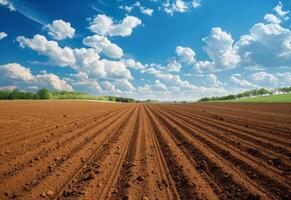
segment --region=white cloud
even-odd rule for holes
[[[76,59],[74,53],[72,49],[68,47],[61,48],[56,41],[48,41],[44,36],[36,34],[32,39],[25,38],[24,36],[19,36],[18,35],[17,40],[22,48],[28,47],[42,55],[46,55],[47,56],[57,64],[61,66],[74,66]]]
[[[179,72],[181,68],[181,64],[179,63],[175,60],[171,61],[168,65],[167,64],[166,71],[171,72]]]
[[[141,25],[141,21],[139,18],[132,16],[127,16],[119,23],[114,23],[112,18],[107,16],[103,14],[98,14],[90,23],[89,29],[93,32],[104,36],[128,36],[132,34],[133,29],[139,25]]]
[[[116,94],[116,89],[115,85],[108,81],[103,81],[101,84],[103,91],[108,94]]]
[[[201,6],[201,0],[193,0],[192,4],[193,8],[197,8]]]
[[[187,47],[177,46],[176,49],[176,53],[177,55],[180,59],[180,61],[187,64],[191,64],[195,62],[195,56],[196,54],[191,48]]]
[[[242,59],[241,65],[258,66],[268,67],[291,66],[291,33],[290,29],[284,28],[277,24],[272,23],[268,24],[258,23],[253,26],[250,30],[250,34],[241,36],[240,40],[234,45]]]
[[[140,7],[141,14],[142,13],[146,15],[151,16],[152,16],[154,11],[153,9],[142,7]]]
[[[71,67],[76,70],[79,71],[84,72],[88,74],[92,77],[106,77],[106,73],[104,63],[101,61],[99,56],[95,49],[90,49],[82,48],[80,49],[73,49],[74,55],[76,60]]]
[[[146,68],[141,70],[142,73],[148,73],[153,75],[161,73],[161,71],[160,71],[155,68],[156,66],[156,64],[152,64],[150,65],[146,65]]]
[[[13,63],[8,63],[10,64],[0,65],[0,77],[2,86],[14,86],[17,88],[21,89],[28,90],[32,88],[37,89],[43,88],[47,88],[51,90],[72,90],[72,87],[66,81],[61,79],[57,76],[54,74],[49,73],[34,75],[33,76],[30,70],[30,69],[20,65],[21,64]]]
[[[191,8],[197,8],[201,6],[201,0],[194,0],[190,1],[182,0],[167,0],[163,2],[162,5],[161,10],[162,8],[164,12],[172,16],[175,12],[183,13],[188,11]]]
[[[140,12],[146,15],[151,16],[152,16],[152,15],[154,11],[154,10],[149,8],[143,7],[139,1],[136,1],[133,5],[132,7],[136,7],[139,8]]]
[[[12,1],[10,0],[0,0],[0,5],[8,7],[11,11],[16,11],[15,6],[14,6]]]
[[[170,61],[167,65],[167,66],[156,65],[155,67],[159,70],[161,71],[172,72],[179,72],[181,68],[182,67],[180,63],[179,63],[175,60]]]
[[[98,53],[101,52],[102,52],[107,56],[114,58],[121,58],[123,55],[123,51],[120,47],[115,44],[111,43],[111,41],[109,41],[107,37],[98,35],[92,35],[94,36],[89,36],[83,39],[83,44],[89,47],[92,47],[96,49]]]
[[[236,85],[240,86],[241,87],[253,88],[257,88],[258,86],[246,80],[240,79],[239,76],[235,75],[237,74],[232,74],[234,75],[231,75],[230,80],[232,82]]]
[[[209,84],[211,85],[218,86],[218,85],[222,85],[222,82],[220,82],[215,74],[209,74],[205,76],[207,77],[206,78]]]
[[[127,6],[122,5],[118,7],[120,8],[118,9],[120,9],[124,10],[129,13],[132,11],[133,7],[134,6]]]
[[[159,81],[160,80],[156,80],[154,86],[153,84],[151,88],[156,91],[164,92],[168,92],[167,86]]]
[[[167,74],[159,73],[161,74],[156,74],[155,77],[165,82],[167,85],[180,87],[181,89],[185,89],[185,90],[189,89],[193,89],[195,87],[192,85],[187,81],[183,81],[179,76],[180,75]]]
[[[291,82],[291,74],[290,72],[276,73],[269,73],[264,71],[262,72],[253,73],[251,76],[252,80],[259,84],[263,86],[290,86]]]
[[[262,71],[266,69],[258,65],[253,65],[255,66],[248,66],[244,68],[245,70],[254,71]]]
[[[207,44],[203,48],[211,60],[197,61],[192,65],[198,72],[209,71],[217,71],[239,67],[262,69],[266,67],[285,67],[291,65],[291,30],[280,25],[281,19],[285,20],[289,11],[283,11],[281,1],[279,4],[273,9],[278,16],[271,14],[267,14],[264,18],[268,23],[266,24],[262,23],[258,23],[252,26],[249,34],[241,36],[237,42],[233,41],[231,34],[225,32],[219,27],[213,28],[210,34],[202,40]]]
[[[136,7],[137,7],[143,15],[144,14],[149,16],[153,16],[152,15],[154,11],[153,9],[147,8],[141,5],[142,4],[138,1],[136,1],[133,5],[129,6],[125,6],[123,5],[119,6],[119,9],[125,10],[127,13],[131,13],[131,12],[135,6]]]
[[[237,52],[237,50],[233,44],[234,44],[234,39],[233,41],[232,36],[224,31],[219,27],[214,27],[206,38],[202,38],[206,45],[202,47],[204,48],[203,49],[207,54],[210,57],[211,61],[206,60],[204,61],[196,61],[193,66],[196,70],[200,73],[204,71],[216,71],[235,68],[240,63],[241,59]]]
[[[276,75],[275,75],[278,79],[280,84],[283,85],[290,86],[291,84],[291,72],[286,72],[282,73],[276,73]]]
[[[279,18],[272,14],[267,14],[264,19],[269,22],[268,24],[260,23],[256,24],[250,29],[250,33],[246,35],[242,35],[238,41],[235,43],[230,34],[223,31],[218,27],[213,28],[210,34],[202,40],[207,44],[203,48],[211,60],[209,61],[196,61],[193,65],[198,72],[209,71],[217,71],[227,69],[231,69],[240,66],[249,66],[253,68],[260,69],[267,67],[282,67],[291,65],[291,30],[283,27],[279,24],[281,22]],[[275,11],[282,16],[286,16],[289,11],[281,11],[282,6],[280,2]]]
[[[104,64],[106,73],[108,78],[123,79],[133,79],[129,70],[128,70],[123,62],[116,61],[102,60],[102,61]]]
[[[120,60],[125,64],[126,67],[138,70],[141,70],[145,68],[144,65],[143,66],[140,62],[133,60],[135,59],[122,59],[124,60]]]
[[[28,81],[32,79],[33,77],[31,73],[30,69],[24,67],[16,63],[8,63],[10,64],[0,65],[0,69],[1,73],[0,74],[2,78],[1,80],[21,81]]]
[[[276,24],[280,24],[281,22],[281,20],[276,16],[272,14],[267,14],[264,16],[264,20],[267,22]]]
[[[215,62],[215,65],[220,67],[224,69],[228,69],[233,68],[240,62],[240,56],[238,55],[233,47],[233,42],[234,42],[230,34],[223,31],[222,31],[220,27],[214,27],[216,28],[212,28],[211,33],[205,38],[203,40],[206,44],[203,48],[211,59]]]
[[[270,85],[277,85],[278,83],[278,79],[275,75],[265,72],[258,72],[251,75],[251,76],[254,81],[258,83],[264,83]]]
[[[60,19],[61,20],[55,20],[50,24],[45,25],[44,28],[48,30],[48,35],[52,36],[54,39],[59,40],[63,40],[67,38],[73,38],[75,34],[75,30],[71,25],[69,22],[66,22]]]
[[[173,15],[174,12],[180,12],[182,13],[187,11],[188,7],[188,5],[182,0],[176,0],[172,2],[171,2],[168,0],[167,1],[163,3],[163,7],[165,12],[170,15]]]
[[[69,66],[73,69],[78,71],[87,73],[90,77],[101,78],[125,78],[132,79],[130,72],[122,61],[112,61],[104,59],[100,60],[100,57],[95,49],[91,48],[87,48],[73,49],[69,47],[60,47],[57,42],[53,41],[49,41],[43,36],[39,35],[35,35],[33,39],[28,39],[22,36],[17,37],[17,41],[19,42],[21,47],[28,47],[34,50],[42,55],[48,56],[52,62],[60,66]]]
[[[102,89],[99,84],[95,79],[89,78],[87,74],[83,72],[80,72],[76,74],[71,74],[71,76],[67,81],[73,86],[74,90],[87,92],[92,94],[101,93],[102,91]]]
[[[204,71],[215,71],[215,64],[214,62],[206,61],[198,61],[194,64],[194,68],[200,73]]]
[[[141,70],[142,73],[147,73],[153,75],[159,82],[155,81],[155,84],[146,84],[142,87],[137,87],[137,93],[139,98],[156,98],[166,100],[194,100],[200,97],[204,97],[206,93],[208,96],[214,95],[223,95],[229,92],[221,85],[223,85],[217,78],[214,74],[207,77],[212,86],[199,86],[191,84],[188,80],[182,80],[178,74],[166,73],[165,68],[160,66],[161,65],[153,64],[148,65],[146,64],[144,69]],[[160,92],[154,87],[154,85],[159,86],[164,91]],[[163,87],[160,83],[164,85],[167,88],[167,92]]]
[[[152,84],[145,84],[144,86],[140,87],[137,88],[137,92],[141,95],[145,96],[149,98],[151,97],[154,98],[161,98],[161,94],[162,96],[169,95],[170,93],[170,92],[165,84],[162,83],[158,80],[154,80],[156,81]]]
[[[72,90],[72,86],[68,84],[65,80],[61,80],[57,75],[49,73],[50,74],[42,74],[34,76],[33,81],[32,79],[32,84],[37,86],[39,88],[46,88],[54,90]]]
[[[280,0],[278,4],[274,9],[273,9],[277,15],[286,20],[290,19],[288,18],[290,17],[286,16],[289,12],[290,11],[283,11],[282,8],[283,6]]]
[[[114,81],[115,88],[119,89],[126,93],[126,92],[129,93],[133,91],[135,91],[135,87],[127,80],[125,79],[122,79]]]
[[[3,38],[7,37],[7,34],[4,32],[0,32],[0,40],[5,39]]]

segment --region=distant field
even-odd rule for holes
[[[224,102],[291,102],[291,93],[287,94],[281,94],[275,95],[263,96],[255,97],[240,99],[231,100],[223,101]]]

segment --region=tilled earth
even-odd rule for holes
[[[102,103],[79,101],[2,101],[0,107],[0,199],[24,199],[28,200],[49,199],[117,199],[141,200],[182,199],[188,200],[197,199],[244,199],[248,200],[271,199],[291,199],[291,104],[180,104],[132,104]]]

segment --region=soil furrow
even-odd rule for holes
[[[272,150],[273,152],[282,154],[288,157],[289,157],[291,147],[289,146],[283,146],[279,144],[275,144],[270,142],[270,140],[267,140],[263,138],[259,138],[258,136],[253,136],[254,134],[249,132],[245,129],[237,127],[233,127],[233,125],[226,123],[222,122],[223,120],[224,119],[214,120],[212,119],[214,118],[207,118],[200,116],[192,114],[188,115],[182,114],[185,116],[191,117],[193,119],[202,123],[206,124],[219,130],[225,131],[233,134],[236,135],[242,139],[249,141],[268,149]]]
[[[208,137],[207,138],[205,133],[202,137],[201,132],[195,131],[187,125],[183,125],[182,122],[178,122],[177,120],[171,119],[177,126],[181,127],[189,132],[193,136],[201,142],[207,145],[211,149],[234,166],[245,174],[252,180],[253,180],[263,187],[269,192],[269,196],[281,197],[285,198],[289,198],[290,193],[289,192],[290,189],[287,183],[280,179],[278,179],[274,176],[271,175],[270,170],[268,173],[264,170],[256,165],[251,161],[246,161],[247,159],[239,156],[230,149],[226,149],[218,145],[220,143],[217,143]],[[168,119],[172,117],[167,116]],[[260,171],[257,170],[260,169]]]
[[[52,199],[89,200],[93,199],[134,200],[162,199],[167,200],[227,200],[231,199],[244,200],[291,200],[291,104],[229,103],[193,103],[189,104],[149,103],[105,103],[90,101],[41,101],[0,101],[0,172],[0,200],[45,200]]]

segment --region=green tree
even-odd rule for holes
[[[42,89],[40,89],[37,93],[37,97],[38,95],[39,99],[51,99],[52,98],[52,94],[47,90],[49,89],[44,88]]]
[[[12,100],[15,99],[19,99],[20,94],[19,96],[20,91],[17,89],[13,89],[8,96],[8,99]]]

